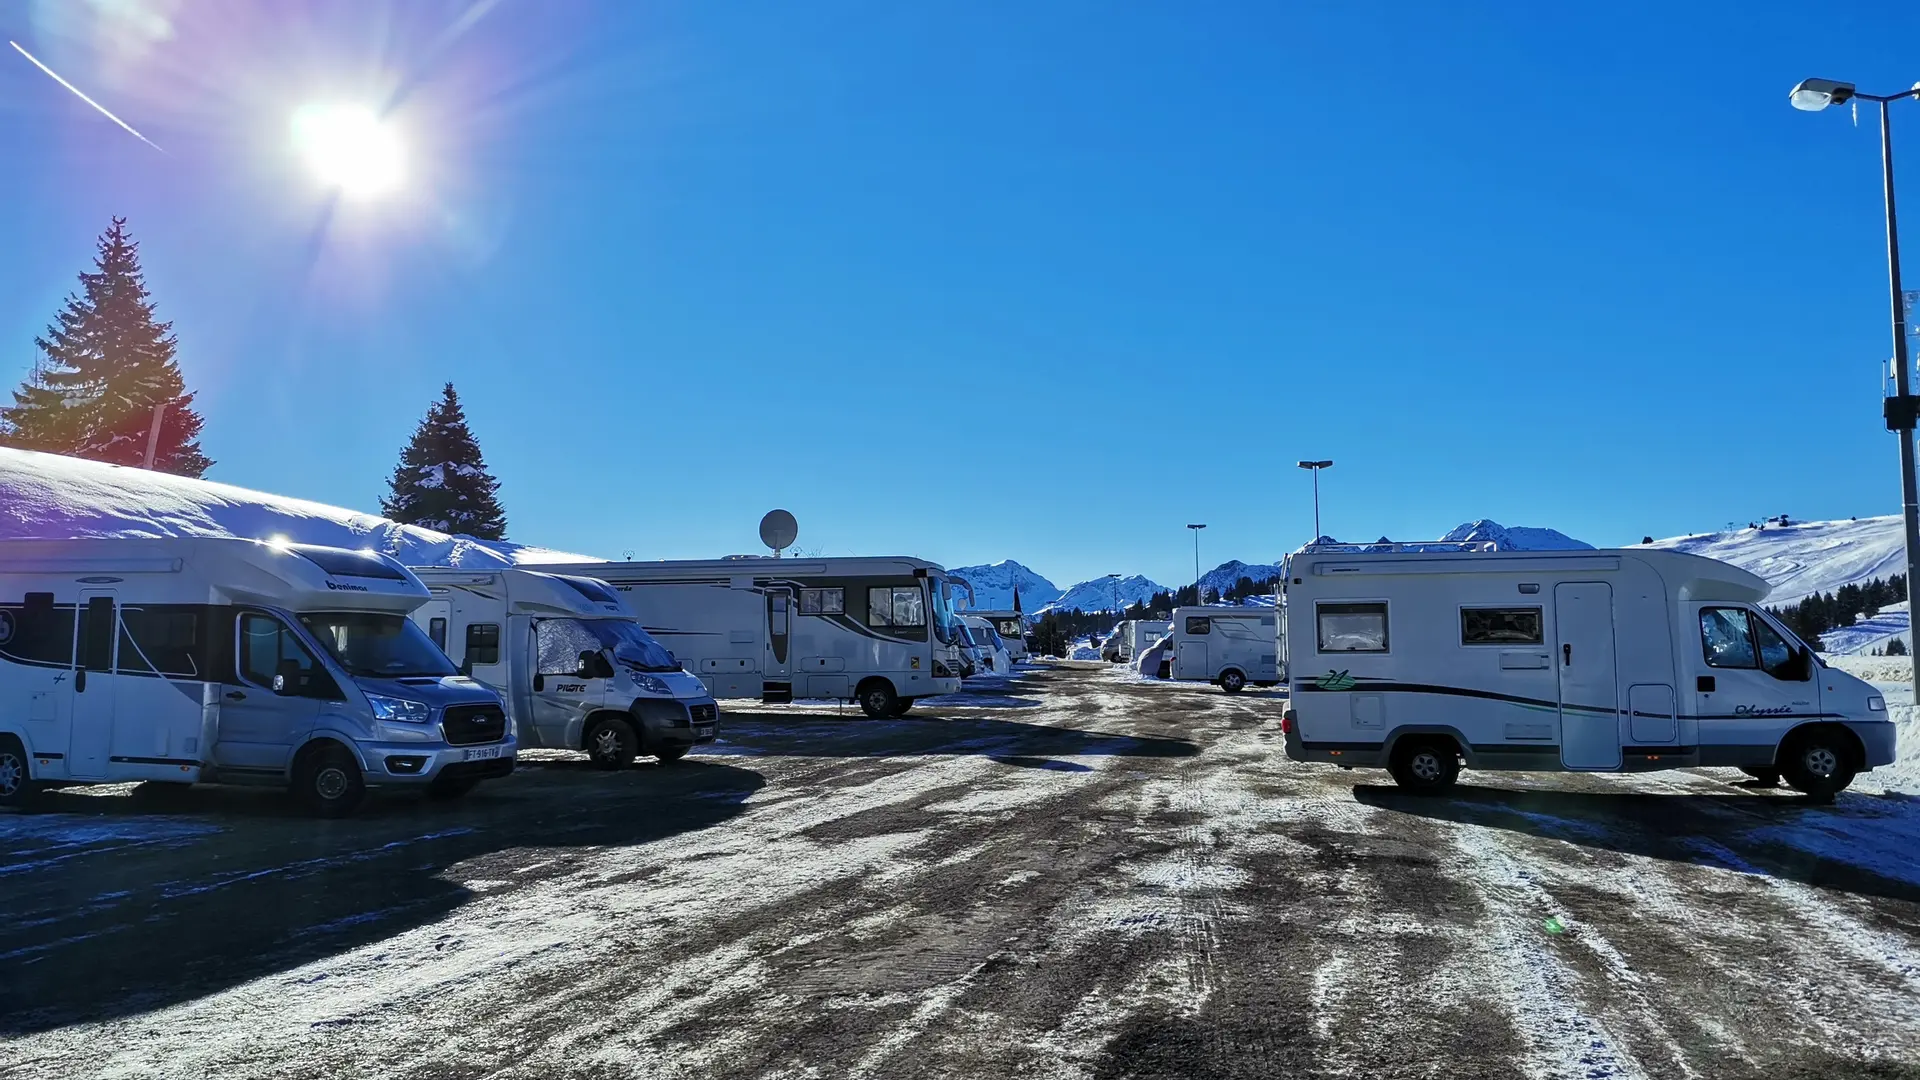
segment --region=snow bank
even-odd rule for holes
[[[482,568],[507,565],[600,560],[536,547],[450,535],[320,503],[275,495],[223,484],[56,455],[0,448],[0,539],[192,536],[259,538],[282,536],[297,542],[380,551],[408,564]]]
[[[1873,684],[1886,699],[1890,716],[1897,726],[1896,760],[1893,765],[1880,767],[1858,778],[1853,786],[1862,791],[1892,791],[1920,797],[1920,709],[1915,709],[1912,686],[1913,665],[1910,657],[1830,656],[1826,660],[1833,666]]]

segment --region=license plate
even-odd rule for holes
[[[697,738],[705,738],[712,737],[715,732],[715,726],[710,724],[708,725],[696,725],[693,730]]]
[[[500,756],[502,747],[497,746],[474,748],[465,750],[463,760],[470,761],[478,760],[495,759]]]

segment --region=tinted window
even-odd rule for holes
[[[409,617],[395,613],[361,612],[300,613],[299,621],[332,655],[339,665],[356,676],[375,678],[438,677],[454,674],[454,667],[445,655]]]
[[[845,610],[845,594],[843,588],[817,588],[815,589],[802,589],[800,593],[800,612],[807,615],[842,614]]]
[[[1388,621],[1387,604],[1380,603],[1325,603],[1316,605],[1318,650],[1322,652],[1388,652]]]
[[[594,579],[559,575],[554,575],[585,597],[598,603],[619,603],[618,597],[609,587]]]
[[[499,660],[500,628],[498,624],[471,624],[466,627],[465,642],[465,658],[468,663],[477,666],[497,664]]]
[[[48,604],[0,606],[0,656],[17,662],[71,666],[74,654],[74,608],[70,605],[55,607]]]
[[[870,626],[885,627],[917,628],[926,626],[925,600],[922,590],[918,585],[909,586],[875,587],[869,589],[868,622]]]
[[[209,668],[202,643],[203,609],[196,607],[182,606],[122,607],[117,667],[120,671],[147,672],[188,677],[203,677]]]
[[[1727,668],[1754,668],[1758,666],[1749,626],[1749,613],[1743,608],[1703,608],[1700,614],[1702,642],[1706,662],[1711,666]]]
[[[1750,625],[1757,645],[1761,668],[1777,678],[1798,678],[1801,673],[1797,670],[1795,649],[1762,618],[1749,613]]]
[[[1461,642],[1465,645],[1543,644],[1543,612],[1541,607],[1504,608],[1466,608],[1461,610]]]
[[[406,576],[403,570],[390,560],[376,553],[293,544],[290,549],[315,564],[330,575],[397,580],[405,580]]]
[[[111,669],[116,632],[115,605],[112,597],[96,596],[89,599],[80,612],[77,666],[94,671],[105,671]]]
[[[1196,617],[1190,616],[1185,618],[1185,632],[1190,635],[1205,635],[1211,633],[1211,617]]]
[[[447,646],[448,620],[443,617],[434,617],[429,620],[429,636],[437,647],[445,653]]]
[[[254,612],[242,613],[238,623],[239,671],[242,680],[263,688],[273,689],[276,675],[285,675],[290,693],[305,696],[332,696],[331,680],[320,670],[313,655],[289,628],[274,617]]]

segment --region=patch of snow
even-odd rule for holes
[[[267,539],[278,535],[297,542],[382,552],[410,565],[483,568],[522,564],[600,561],[592,557],[507,542],[452,535],[333,506],[213,482],[50,454],[0,448],[0,539],[201,536]]]

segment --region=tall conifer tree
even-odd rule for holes
[[[433,404],[408,443],[390,481],[391,495],[382,500],[383,512],[393,520],[445,532],[492,540],[505,539],[506,517],[497,499],[498,483],[487,470],[479,445],[470,429],[452,383],[445,384],[442,398]]]

